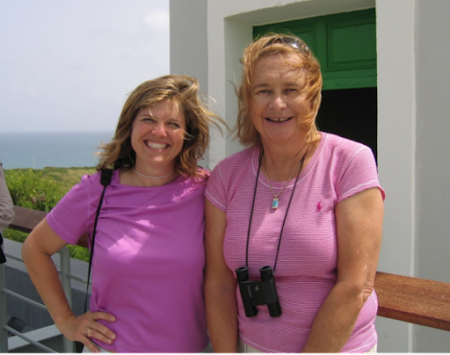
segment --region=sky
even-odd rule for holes
[[[115,130],[119,115],[128,94],[142,82],[169,73],[169,0],[0,0],[0,132],[79,131]]]

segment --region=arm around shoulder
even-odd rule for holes
[[[205,232],[206,266],[205,293],[208,329],[212,346],[215,352],[237,352],[238,334],[236,292],[236,280],[232,272],[228,267],[225,262],[223,251],[223,244],[226,227],[226,217],[225,213],[213,205],[210,201],[206,200],[206,227]]]

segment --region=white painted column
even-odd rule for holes
[[[449,119],[450,105],[449,95],[450,79],[450,67],[448,61],[450,54],[450,27],[448,23],[450,12],[450,0],[416,0],[416,55],[417,147],[416,159],[417,163],[417,202],[416,245],[417,249],[415,267],[416,277],[446,282],[450,282],[450,240],[449,236],[450,226],[449,210],[450,200],[450,166],[449,162],[450,146],[450,123]],[[429,353],[434,352],[442,352],[446,353],[450,351],[450,332],[416,325],[413,328],[413,351]]]
[[[224,34],[224,20],[211,11],[211,4],[208,2],[207,25],[208,62],[207,65],[209,94],[217,101],[220,115],[225,120],[227,120],[227,113],[225,109],[225,84],[226,86],[224,58],[225,57]],[[210,144],[209,157],[209,168],[212,170],[217,164],[220,161],[226,157],[226,135],[222,136],[216,132]]]
[[[171,74],[179,74],[192,76],[198,79],[200,86],[200,92],[205,95],[208,94],[208,55],[207,40],[208,36],[207,29],[207,0],[170,0],[170,36],[171,50],[170,61],[170,70]],[[204,159],[199,161],[199,165],[205,168],[209,168],[209,150],[205,154]]]
[[[414,276],[415,220],[416,208],[415,183],[416,169],[415,161],[416,147],[415,68],[415,1],[407,0],[376,0],[377,25],[378,91],[378,157],[380,182],[386,191],[384,229],[383,240],[378,270],[409,276]],[[411,324],[378,317],[377,326],[380,352],[412,352],[412,328]]]

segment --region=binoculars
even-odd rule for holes
[[[276,288],[275,281],[273,277],[273,272],[270,266],[265,266],[260,268],[261,281],[253,281],[249,280],[248,269],[245,265],[244,267],[240,267],[235,270],[246,317],[253,317],[257,315],[258,311],[256,306],[267,305],[271,317],[279,317],[281,314],[281,309]]]

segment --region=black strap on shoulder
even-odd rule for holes
[[[103,190],[100,198],[96,213],[92,237],[89,263],[87,283],[85,299],[84,312],[85,313],[87,309],[87,303],[89,286],[91,270],[93,256],[94,252],[95,238],[98,219],[103,201],[106,188],[111,182],[112,174],[113,170],[109,169],[102,169],[101,172],[101,177],[100,181],[103,186]]]

